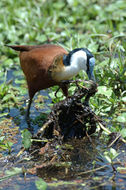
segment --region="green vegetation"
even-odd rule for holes
[[[45,181],[41,179],[40,179],[35,182],[35,183],[38,190],[42,190],[40,189],[46,190],[47,189],[47,185]]]
[[[126,131],[125,127],[126,121],[126,4],[125,0],[84,0],[86,1],[78,0],[33,0],[26,1],[18,0],[0,0],[0,44],[1,48],[0,55],[0,110],[1,123],[5,119],[10,117],[10,110],[16,108],[23,114],[24,109],[23,102],[23,96],[27,94],[26,84],[23,73],[20,67],[18,57],[18,53],[4,46],[6,44],[41,44],[49,42],[62,45],[64,47],[69,50],[79,47],[85,47],[92,51],[96,58],[95,76],[98,84],[99,85],[97,94],[91,99],[90,103],[96,114],[104,117],[107,122],[111,121],[111,125],[110,132],[120,132],[126,139]],[[53,87],[50,95],[55,103],[63,98],[61,91],[57,94],[58,98],[54,98],[54,92],[57,87]],[[0,138],[0,146],[2,149],[4,136]],[[75,88],[72,84],[70,88],[70,94],[74,91]],[[80,73],[78,77],[82,78],[84,74]],[[9,146],[9,152],[11,149],[9,143],[5,147]],[[37,102],[38,107],[41,105]],[[30,140],[28,142],[29,145]]]

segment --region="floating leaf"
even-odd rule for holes
[[[25,128],[22,132],[22,143],[24,147],[24,148],[28,149],[31,145],[32,143],[31,138],[32,136],[30,132],[26,129]]]
[[[36,186],[38,190],[46,190],[47,188],[47,183],[42,179],[38,179],[40,180],[35,181]]]
[[[0,181],[6,180],[7,178],[11,178],[11,177],[19,174],[22,173],[22,168],[19,168],[16,167],[12,168],[10,170],[6,170],[5,175],[2,177],[0,177]]]
[[[8,175],[12,176],[17,174],[22,173],[22,168],[15,167],[9,170],[6,170],[6,175]]]

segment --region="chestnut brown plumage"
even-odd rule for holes
[[[20,51],[20,56],[19,54],[21,67],[25,75],[27,81],[29,94],[29,98],[30,98],[26,115],[26,119],[30,118],[29,117],[30,105],[31,107],[32,100],[36,92],[41,91],[39,90],[45,89],[51,87],[55,85],[59,85],[63,92],[66,97],[68,94],[68,88],[66,84],[64,84],[61,82],[54,81],[51,76],[49,70],[50,67],[53,63],[55,59],[54,58],[68,53],[63,47],[56,45],[50,44],[46,44],[44,45],[35,46],[19,45],[14,46],[10,45],[6,45],[9,47],[17,51]]]

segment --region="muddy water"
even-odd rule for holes
[[[80,189],[87,190],[91,189],[112,190],[121,190],[126,189],[126,145],[121,142],[118,142],[113,145],[113,148],[116,149],[119,155],[113,162],[114,166],[117,171],[113,173],[113,168],[106,160],[103,155],[104,151],[109,150],[107,146],[108,141],[103,138],[99,137],[97,133],[90,138],[79,139],[74,139],[64,143],[68,144],[64,149],[64,157],[62,154],[61,147],[57,145],[57,149],[54,148],[55,153],[58,157],[62,157],[63,161],[65,160],[69,165],[67,168],[67,164],[63,167],[47,167],[38,169],[35,174],[30,174],[26,169],[32,168],[36,165],[41,165],[42,157],[31,158],[33,157],[28,151],[24,151],[19,157],[16,157],[22,146],[21,134],[20,131],[28,127],[27,123],[25,121],[24,116],[19,109],[14,108],[9,111],[8,118],[12,118],[12,128],[16,124],[19,128],[19,132],[14,137],[16,140],[12,148],[10,156],[7,151],[2,152],[4,156],[0,158],[0,189],[13,190],[37,190],[36,181],[42,178],[47,184],[47,189],[51,190],[56,189],[56,190],[63,189]],[[52,102],[48,98],[45,102],[46,107],[41,110],[36,110],[33,103],[31,110],[31,116],[34,121],[39,114],[41,111],[44,112],[48,109],[48,103]],[[39,128],[38,124],[34,124],[34,122],[31,124],[32,133],[36,133]],[[48,96],[48,92],[46,91],[40,93],[43,95]],[[17,172],[7,173],[13,169]],[[11,79],[11,74],[9,74],[7,79]],[[25,100],[24,103],[22,106],[27,106]],[[27,99],[27,95],[23,98],[26,100]],[[47,157],[50,156],[47,152]],[[122,169],[118,169],[120,166]],[[15,169],[18,168],[19,170]]]

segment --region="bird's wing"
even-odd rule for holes
[[[48,71],[51,77],[54,81],[59,81],[59,79],[58,79],[61,72],[64,71],[65,67],[63,63],[63,58],[64,54],[60,54],[60,55],[55,56],[53,62],[54,63],[50,65],[52,66],[50,66]]]
[[[60,54],[60,55],[54,57],[53,64],[50,66],[49,71],[52,72],[59,72],[63,70],[64,69],[63,58],[64,54]]]

